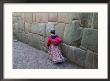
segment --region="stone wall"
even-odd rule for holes
[[[16,38],[21,41],[28,44],[33,46],[40,50],[47,52],[47,48],[46,44],[47,42],[47,38],[50,34],[48,30],[51,26],[49,25],[54,25],[56,32],[56,34],[60,36],[63,39],[64,43],[64,44],[60,46],[63,54],[70,62],[75,63],[85,68],[98,68],[98,14],[96,13],[87,13],[63,12],[36,12],[38,13],[34,12],[13,12],[12,16],[13,20],[13,38]]]

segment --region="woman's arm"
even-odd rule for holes
[[[50,46],[51,42],[50,38],[48,36],[47,46]]]

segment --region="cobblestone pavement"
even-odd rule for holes
[[[74,64],[74,65],[67,62],[65,62],[61,64],[55,64],[51,62],[48,58],[48,54],[42,51],[38,50],[37,49],[32,47],[27,44],[25,44],[19,41],[13,41],[13,69],[79,69],[82,67],[78,67],[78,66]]]

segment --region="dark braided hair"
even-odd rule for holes
[[[55,30],[51,30],[50,32],[51,34],[55,34]]]

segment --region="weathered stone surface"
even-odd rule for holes
[[[98,29],[98,13],[94,13],[93,27],[94,29]]]
[[[27,35],[28,39],[28,44],[31,45],[32,45],[33,35],[32,33],[28,33]]]
[[[44,44],[45,47],[47,47],[48,37],[43,38],[45,39]]]
[[[45,35],[46,31],[46,24],[44,23],[38,23],[36,24],[37,23],[31,25],[31,31],[32,33],[36,33],[41,35]]]
[[[71,46],[64,44],[61,45],[62,54],[68,58],[66,59],[68,59],[72,62],[84,67],[85,65],[86,53],[87,52],[79,48]]]
[[[94,58],[93,60],[94,53],[92,51],[88,50],[87,51],[85,62],[85,68],[92,69],[93,67],[93,62]]]
[[[20,17],[24,18],[24,13],[22,12],[13,12],[12,15],[14,17]]]
[[[24,21],[18,21],[17,23],[19,24],[16,24],[16,25],[18,29],[19,32],[19,30],[24,31]]]
[[[34,12],[32,14],[33,23],[38,21],[36,21],[36,16],[37,14],[38,13]]]
[[[18,17],[12,17],[13,21],[12,19],[14,25],[15,22],[16,24],[18,20]]]
[[[88,25],[88,18],[90,14],[91,13],[81,13],[80,15],[81,25],[82,27],[86,27],[87,29]]]
[[[98,29],[98,13],[91,13],[90,15],[89,13],[88,22],[88,27],[91,28]]]
[[[71,23],[72,21],[72,13],[71,12],[67,12],[66,15],[64,22],[67,24]]]
[[[33,16],[32,12],[27,12],[25,13],[24,14],[24,18],[25,22],[32,23],[33,19],[32,14]]]
[[[87,49],[91,50],[95,52],[98,52],[98,30],[96,29],[86,28],[83,30],[83,34],[81,42],[81,46],[86,48]]]
[[[83,67],[84,67],[85,63],[86,53],[86,51],[82,50],[82,49],[71,46],[70,46],[69,50],[70,50],[68,54],[68,56],[70,60],[71,61]],[[71,51],[71,52],[70,53],[70,51]]]
[[[48,13],[46,12],[39,12],[38,14],[37,12],[36,18],[36,22],[44,23],[48,22]]]
[[[58,17],[57,12],[49,12],[48,16],[49,14],[48,19],[48,21],[51,22],[56,22],[57,20],[57,15]]]
[[[25,23],[25,32],[27,33],[31,32],[31,24],[26,22]]]
[[[75,13],[70,13],[70,18],[71,16],[72,20],[80,20],[80,17],[81,13],[77,12],[73,12]]]
[[[98,69],[98,55],[99,54],[95,53],[93,59],[93,67],[94,69]]]
[[[64,23],[68,17],[68,14],[63,12],[59,12],[58,15],[58,22],[60,23]]]
[[[46,52],[48,52],[48,48],[47,48],[44,46],[42,46],[41,49]]]
[[[41,46],[42,44],[39,38],[40,38],[39,35],[35,34],[30,35],[32,36],[32,38],[30,42],[30,44],[40,50],[41,50]]]
[[[69,45],[68,45],[64,43],[65,44],[62,44],[60,45],[61,49],[61,51],[63,55],[64,56],[68,58],[67,56],[69,47]]]
[[[59,23],[55,26],[55,30],[56,34],[62,38],[63,38],[64,31],[65,27],[65,24],[63,23]]]
[[[68,25],[67,26],[69,27],[65,27],[64,36],[64,42],[70,45],[76,45],[77,41],[81,38],[81,32],[79,22],[78,20],[74,20],[73,22],[72,20],[72,23]]]
[[[39,49],[41,49],[41,46],[44,46],[44,42],[42,40],[43,37],[39,35],[30,33],[31,34],[27,34],[28,38],[29,43],[28,41],[28,43],[33,46]]]

